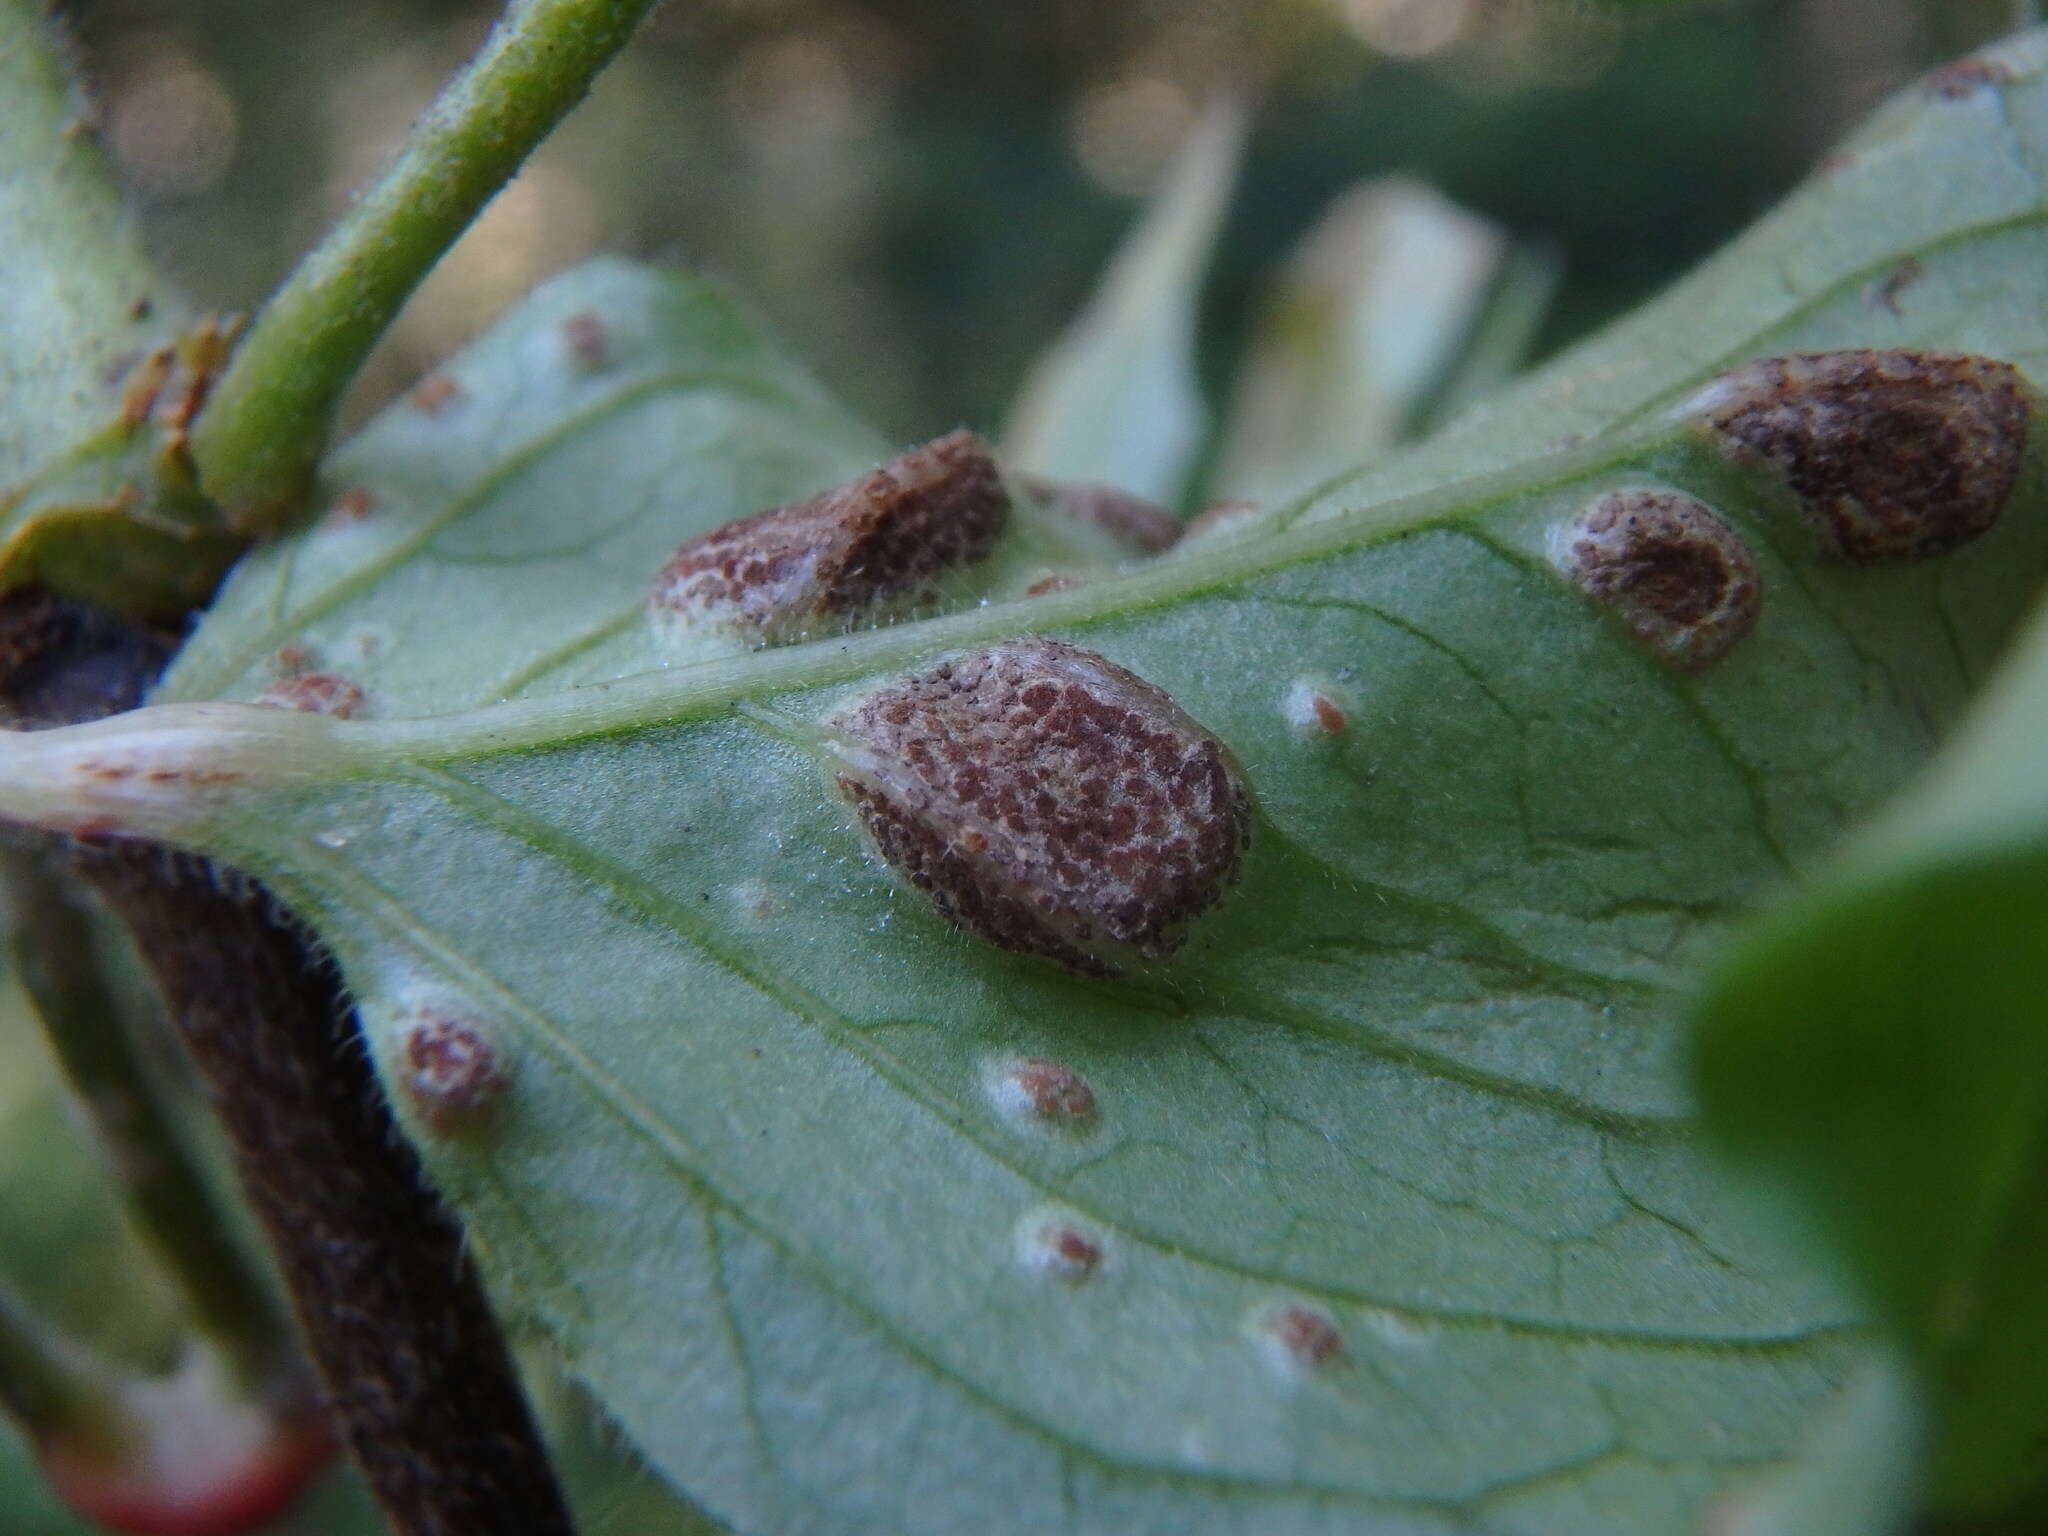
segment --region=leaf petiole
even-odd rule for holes
[[[254,534],[283,524],[305,494],[345,391],[363,361],[413,290],[536,146],[581,98],[595,76],[627,40],[654,0],[513,0],[475,59],[438,97],[392,163],[267,302],[195,427],[193,447],[204,485],[238,528]]]

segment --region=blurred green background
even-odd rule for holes
[[[724,275],[750,295],[839,393],[897,438],[918,439],[963,422],[993,428],[1030,358],[1074,311],[1141,196],[1204,99],[1219,91],[1250,92],[1260,107],[1251,160],[1211,288],[1206,371],[1220,378],[1264,274],[1331,195],[1364,174],[1405,169],[1565,256],[1567,279],[1541,343],[1547,350],[1644,295],[1762,211],[1883,92],[2012,24],[2015,0],[1719,0],[1667,6],[1540,0],[674,0],[432,279],[363,383],[357,409],[402,386],[536,280],[596,249],[685,261]],[[67,8],[100,99],[105,132],[163,263],[205,305],[250,308],[374,168],[498,9],[466,0],[79,0]]]

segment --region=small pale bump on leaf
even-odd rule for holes
[[[378,508],[375,494],[363,487],[355,487],[342,492],[332,503],[326,515],[325,522],[334,526],[346,526],[358,523],[369,517]]]
[[[458,381],[449,373],[435,372],[427,375],[414,387],[409,396],[409,402],[414,409],[430,417],[438,417],[461,403],[464,392]]]
[[[561,342],[574,365],[586,372],[597,372],[610,361],[610,337],[604,321],[593,311],[581,310],[563,319],[559,328]]]
[[[901,602],[930,598],[942,577],[976,566],[990,555],[1009,518],[1009,500],[996,465],[980,438],[962,430],[912,450],[858,480],[808,500],[745,517],[685,542],[661,568],[647,602],[657,628],[715,626],[772,642],[794,639],[828,620],[846,624]]]
[[[1552,559],[1577,589],[1612,614],[1646,647],[1683,671],[1700,671],[1721,659],[1752,630],[1762,608],[1762,584],[1754,558],[1739,534],[1714,512],[1692,497],[1666,490],[1637,488],[1606,494],[1552,536]]]
[[[456,1134],[482,1124],[501,1101],[511,1081],[511,1065],[494,1029],[480,1020],[447,1009],[421,1007],[400,1019],[397,1030],[397,1079],[407,1103],[427,1129],[442,1135]]]
[[[1996,523],[2019,478],[2026,453],[2031,411],[2024,379],[2011,364],[1975,355],[1901,350],[1849,350],[1768,358],[1724,375],[1692,401],[1712,436],[1735,461],[1768,467],[1798,500],[1825,558],[1859,566],[1946,554],[1976,539]]]
[[[1309,740],[1326,740],[1342,736],[1348,730],[1355,707],[1349,700],[1349,691],[1323,677],[1300,677],[1290,684],[1282,700],[1282,712],[1290,728],[1296,735]]]
[[[1324,1308],[1302,1299],[1271,1302],[1254,1310],[1249,1329],[1260,1353],[1270,1367],[1283,1376],[1300,1377],[1333,1369],[1345,1356],[1345,1340],[1335,1321]]]
[[[1214,905],[1234,878],[1249,837],[1251,797],[1228,750],[1161,691],[1094,652],[1053,640],[1021,638],[951,661],[870,696],[829,723],[842,742],[837,782],[888,863],[928,895],[942,918],[1003,949],[1042,956],[1081,974],[1114,975],[1129,963],[1164,959],[1179,949],[1188,923]]]
[[[1037,1125],[1053,1129],[1081,1129],[1093,1122],[1097,1108],[1094,1090],[1085,1078],[1061,1062],[1041,1057],[1003,1059],[990,1063],[985,1072],[985,1087],[992,1102],[1002,1117],[1015,1123]]]
[[[1075,1287],[1094,1280],[1104,1264],[1105,1238],[1084,1221],[1061,1208],[1048,1206],[1028,1213],[1018,1222],[1013,1236],[1017,1261],[1027,1272]]]

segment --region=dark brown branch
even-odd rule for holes
[[[427,1184],[418,1157],[397,1130],[336,975],[259,885],[148,843],[75,848],[74,867],[128,925],[211,1097],[244,1190],[275,1255],[336,1425],[397,1536],[571,1536],[573,1525],[455,1219]],[[0,722],[36,727],[132,708],[169,651],[165,643],[51,597],[20,592],[0,598]]]
[[[202,861],[147,846],[119,846],[80,855],[80,871],[128,923],[214,1100],[244,1188],[278,1259],[334,1418],[393,1529],[403,1536],[480,1536],[484,1533],[569,1533],[571,1522],[455,1221],[426,1184],[417,1156],[397,1132],[337,981],[259,887],[225,881]]]

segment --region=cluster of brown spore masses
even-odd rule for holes
[[[1961,547],[1995,525],[2019,477],[2027,446],[2030,410],[2023,379],[2010,364],[1967,354],[1854,350],[1767,359],[1733,372],[1713,385],[1705,396],[1708,426],[1737,460],[1770,465],[1802,504],[1826,557],[1854,565],[1935,557]]]
[[[362,712],[367,697],[361,687],[348,679],[332,673],[306,672],[281,679],[265,690],[258,703],[304,712],[319,713],[340,719],[353,719]]]
[[[793,639],[817,625],[858,619],[896,601],[929,599],[939,577],[986,560],[1006,524],[1011,504],[988,446],[972,432],[960,431],[905,453],[860,479],[807,500],[742,518],[684,543],[661,568],[648,601],[657,620],[717,624],[769,642]]]
[[[1752,630],[1761,609],[1761,580],[1752,554],[1735,530],[1698,500],[1674,492],[1642,488],[1613,492],[1599,499],[1568,526],[1557,555],[1570,580],[1588,597],[1614,614],[1645,646],[1681,670],[1698,671],[1718,661]]]
[[[1080,974],[1115,975],[1127,964],[1163,959],[1180,948],[1188,922],[1215,904],[1235,877],[1250,835],[1251,802],[1240,771],[1223,745],[1157,688],[1095,653],[1059,641],[1022,637],[937,666],[867,698],[829,723],[843,745],[838,783],[888,863],[924,891],[947,921],[1005,950],[1042,956]]]

